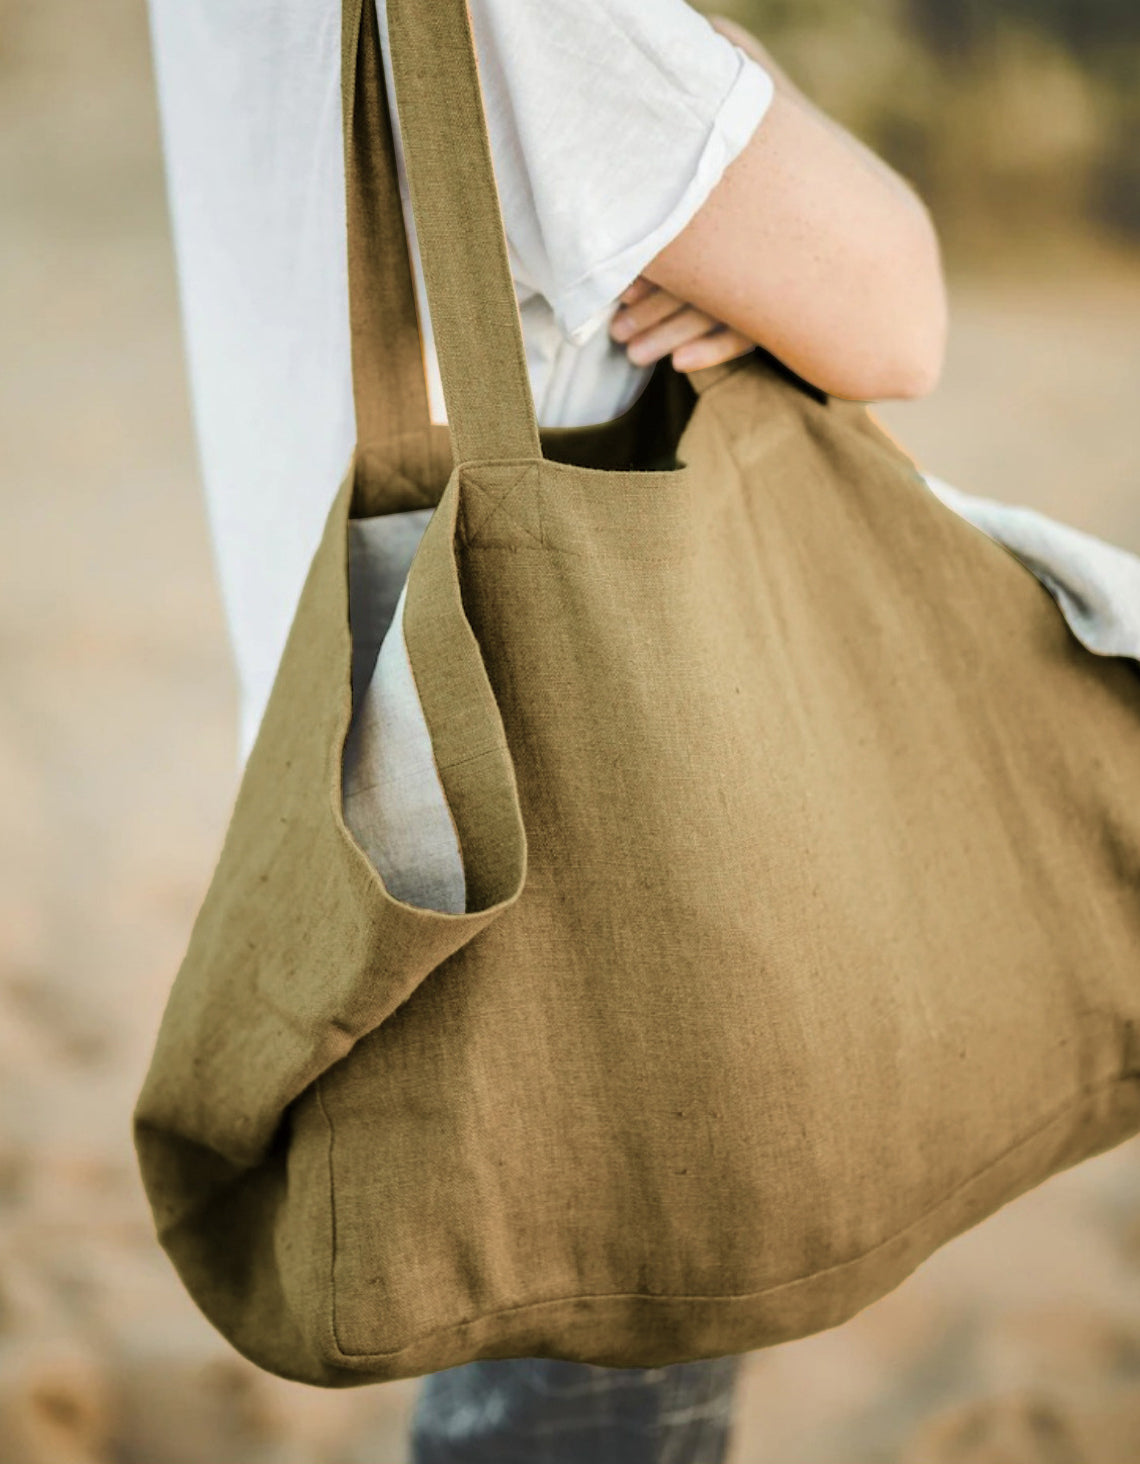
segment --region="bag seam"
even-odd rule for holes
[[[475,546],[484,538],[489,542],[515,542],[511,538],[497,540],[488,533],[488,528],[501,513],[517,535],[524,535],[536,546],[542,546],[541,523],[538,537],[515,518],[506,506],[510,500],[532,477],[531,468],[523,467],[499,493],[480,478],[478,472],[467,472],[463,478],[463,488],[475,488],[491,505],[489,511],[485,513],[476,529],[469,531],[464,518],[464,543],[468,546]]]
[[[481,1312],[458,1323],[452,1322],[413,1337],[399,1347],[387,1352],[347,1352],[341,1346],[334,1327],[333,1335],[339,1350],[337,1361],[353,1363],[386,1362],[436,1338],[460,1332],[466,1327],[499,1317],[573,1303],[629,1300],[656,1303],[705,1302],[745,1302],[776,1295],[797,1286],[859,1265],[914,1231],[951,1202],[957,1194],[982,1178],[1062,1120],[1065,1116],[1101,1092],[1115,1087],[1136,1086],[1137,1077],[1119,1069],[1108,1078],[1080,1089],[1048,1118],[1010,1145],[988,1163],[962,1181],[914,1220],[867,1250],[830,1266],[748,1293],[696,1294],[671,1293],[649,1294],[638,1292],[571,1294]],[[335,1317],[335,1285],[332,1309]],[[331,1182],[331,1144],[330,1140],[330,1178]]]
[[[329,1257],[328,1278],[328,1329],[334,1348],[344,1356],[352,1355],[344,1352],[338,1332],[337,1321],[336,1265],[337,1261],[337,1228],[333,1155],[335,1140],[335,1132],[325,1103],[322,1085],[322,1076],[318,1076],[313,1084],[317,1108],[325,1124],[327,1135],[325,1151],[325,1163],[327,1178],[328,1216],[328,1253]]]

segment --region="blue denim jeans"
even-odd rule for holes
[[[615,1369],[548,1358],[478,1361],[426,1376],[418,1393],[411,1422],[411,1464],[723,1464],[728,1448],[735,1387],[742,1358],[735,1356],[648,1369]]]

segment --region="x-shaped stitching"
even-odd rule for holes
[[[536,487],[537,466],[525,465],[503,484],[489,485],[470,474],[463,476],[462,487],[465,494],[472,489],[477,490],[481,503],[486,505],[484,513],[473,512],[472,499],[468,496],[464,511],[464,528],[467,542],[493,541],[493,533],[487,532],[490,526],[505,519],[511,530],[501,542],[508,543],[517,542],[520,535],[536,545],[543,544],[537,492],[523,507],[530,510],[530,523],[525,522],[506,505],[524,487]]]

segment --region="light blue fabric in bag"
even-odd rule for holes
[[[1033,573],[1056,600],[1075,636],[1091,651],[1101,655],[1140,659],[1140,556],[1049,517],[1032,508],[967,494],[935,477],[924,475],[927,485],[945,505],[1006,547]]]

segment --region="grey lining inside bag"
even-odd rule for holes
[[[425,508],[348,521],[350,623],[353,642],[352,689],[353,717],[344,750],[342,792],[344,821],[395,898],[421,908],[462,915],[466,905],[466,883],[459,839],[435,762],[430,735],[417,692],[403,634],[403,612],[408,571],[434,509]]]
[[[1073,634],[1089,650],[1100,655],[1140,659],[1140,556],[1047,516],[1032,508],[964,493],[935,477],[925,476],[926,485],[947,506],[1001,544],[1030,570],[1057,602]]]

